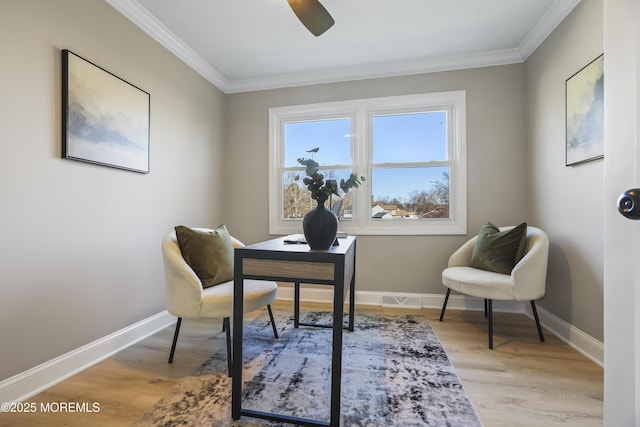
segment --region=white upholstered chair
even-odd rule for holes
[[[549,242],[548,237],[545,232],[538,228],[529,226],[527,230],[524,255],[509,274],[503,274],[470,267],[472,255],[477,237],[471,238],[449,257],[448,266],[442,273],[442,281],[447,290],[439,321],[443,320],[448,299],[452,290],[468,295],[485,299],[485,317],[488,317],[488,335],[489,349],[493,347],[492,300],[505,300],[530,301],[540,341],[545,341],[536,308],[535,301],[545,295]],[[500,231],[508,230],[514,227],[500,227]]]
[[[172,231],[163,239],[162,250],[165,274],[166,294],[166,303],[167,311],[178,317],[168,363],[172,363],[176,346],[182,318],[223,318],[223,329],[226,333],[226,338],[229,373],[230,374],[232,357],[231,353],[230,336],[231,330],[230,319],[233,313],[233,280],[203,289],[201,281],[194,271],[184,259],[177,241],[176,232]],[[276,282],[245,279],[244,284],[244,312],[250,312],[265,306],[267,307],[275,337],[279,338],[270,305],[276,297],[277,287]],[[234,248],[244,246],[240,241],[231,236],[231,240]],[[214,231],[206,228],[194,228],[199,231]]]

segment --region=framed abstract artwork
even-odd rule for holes
[[[600,55],[568,79],[565,86],[566,92],[566,166],[576,165],[604,157],[604,55]]]
[[[68,50],[62,50],[62,158],[80,161],[142,173],[149,173],[150,94]]]

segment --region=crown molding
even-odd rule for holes
[[[521,53],[523,62],[530,56],[555,29],[571,12],[582,0],[555,0],[543,17],[534,27],[525,38],[518,49]]]
[[[405,61],[390,63],[375,63],[350,67],[316,70],[272,76],[262,78],[230,81],[226,89],[227,93],[232,93],[292,87],[370,79],[411,75],[444,71],[449,71],[499,65],[503,65],[522,62],[521,53],[516,49],[479,53],[475,54]]]
[[[224,93],[234,93],[359,80],[465,69],[519,63],[523,63],[582,0],[556,0],[544,16],[525,38],[518,48],[472,54],[387,63],[369,64],[360,66],[298,72],[253,79],[229,80],[167,28],[135,0],[104,0],[110,5],[185,63]]]
[[[215,86],[224,91],[229,84],[228,80],[178,37],[159,21],[135,0],[104,0],[107,3],[127,18],[151,37]]]

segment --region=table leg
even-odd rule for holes
[[[236,254],[235,258],[234,291],[233,341],[232,386],[232,418],[237,421],[241,416],[242,379],[243,345],[243,278],[241,273],[242,263],[242,259]]]
[[[355,304],[355,268],[350,282],[349,299],[349,311],[348,330],[352,332],[354,331]]]
[[[334,285],[333,330],[332,357],[331,399],[330,420],[330,426],[336,427],[340,425],[341,387],[342,350],[343,328],[344,300],[344,268],[342,272],[338,272]],[[341,268],[335,266],[338,270]]]
[[[300,304],[300,282],[295,282],[294,285],[294,328],[298,328],[299,326]]]

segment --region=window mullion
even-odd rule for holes
[[[413,162],[395,162],[375,163],[371,163],[371,169],[382,168],[405,168],[426,167],[449,166],[452,164],[452,160],[439,160],[437,161]]]
[[[360,106],[355,112],[353,125],[354,129],[354,135],[352,143],[353,163],[353,171],[360,176],[365,176],[366,181],[363,184],[353,195],[354,204],[353,217],[354,225],[358,230],[365,226],[366,217],[369,210],[369,202],[371,195],[370,172],[368,168],[370,157],[370,146],[368,134],[367,112],[365,106]]]

